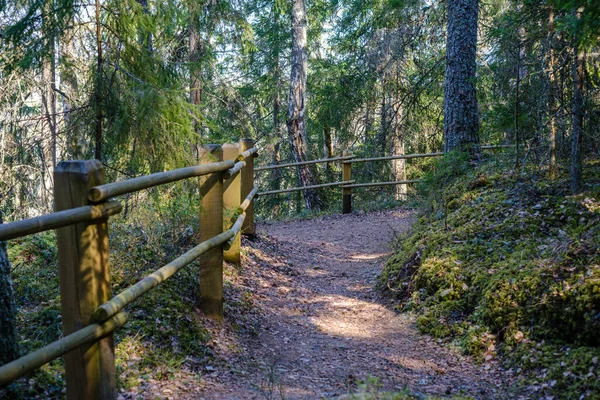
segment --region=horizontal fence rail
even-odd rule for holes
[[[344,188],[350,189],[353,188],[371,187],[384,186],[393,185],[408,184],[417,183],[421,181],[419,180],[402,180],[398,181],[381,182],[367,183],[363,183],[344,185],[341,187]]]
[[[104,204],[85,206],[45,215],[21,221],[0,224],[0,241],[4,241],[59,228],[83,222],[91,222],[104,219],[122,212],[122,206],[119,202],[113,201]]]
[[[335,186],[340,186],[354,182],[352,179],[347,181],[343,181],[323,184],[305,186],[293,188],[279,190],[269,191],[257,193],[257,196],[261,196],[277,194],[299,191]]]
[[[284,164],[279,164],[257,167],[254,170],[258,172],[259,171],[271,170],[276,169],[289,167],[296,166],[307,165],[321,163],[327,163],[336,161],[345,160],[352,158],[354,156],[342,156],[344,157],[339,157],[322,159],[300,162]]]
[[[4,365],[0,366],[0,386],[9,383],[31,371],[69,352],[78,347],[95,341],[111,333],[115,330],[125,325],[127,321],[127,313],[120,313],[104,323],[94,323],[27,355]]]
[[[226,161],[209,164],[182,168],[170,171],[156,173],[149,175],[97,186],[90,189],[88,196],[89,200],[93,202],[99,202],[109,198],[146,189],[153,187],[186,179],[210,174],[227,170],[234,166],[234,161]]]

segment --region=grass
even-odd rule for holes
[[[436,171],[425,178],[420,190],[422,197],[422,213],[414,229],[399,241],[397,251],[390,259],[380,280],[380,287],[395,295],[398,309],[416,312],[418,329],[437,338],[447,338],[459,344],[465,352],[481,360],[500,355],[507,365],[523,375],[523,381],[533,385],[540,395],[553,394],[561,398],[574,398],[600,392],[597,364],[600,357],[600,250],[600,163],[593,161],[586,165],[586,192],[576,196],[569,196],[569,181],[565,175],[554,181],[547,180],[545,171],[531,167],[523,173],[511,171],[511,160],[493,156],[478,165],[469,164],[463,155],[455,154],[440,160]]]

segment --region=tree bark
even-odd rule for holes
[[[574,39],[573,54],[573,97],[572,120],[571,149],[571,189],[573,194],[577,194],[581,192],[582,188],[582,157],[581,150],[583,131],[583,121],[584,117],[583,104],[584,63],[585,52],[579,43],[579,37],[577,32]],[[580,20],[583,8],[577,9],[577,19]]]
[[[296,162],[302,162],[307,161],[306,112],[306,90],[308,61],[307,48],[307,28],[306,5],[305,0],[292,0],[292,60],[290,86],[290,93],[287,126],[288,130],[288,137],[293,155]],[[309,165],[297,166],[299,179],[303,186],[315,185],[314,169]],[[323,204],[316,190],[303,190],[303,197],[307,208],[313,210],[322,208]]]
[[[456,149],[463,149],[475,154],[479,153],[479,117],[476,93],[476,60],[478,9],[478,0],[448,0],[447,5],[448,22],[446,52],[446,67],[444,87],[444,151],[447,152]]]
[[[11,266],[7,254],[5,242],[0,242],[0,366],[15,359],[19,356],[16,332],[16,308],[11,277]],[[0,224],[2,224],[2,216],[0,213]]]
[[[556,62],[556,58],[554,48],[554,32],[555,28],[554,17],[554,4],[550,3],[549,9],[548,26],[548,63],[547,67],[548,73],[549,95],[548,102],[549,124],[550,159],[549,172],[550,179],[554,180],[557,176],[556,147],[556,116],[557,110],[555,97],[558,90],[555,74]]]
[[[394,111],[393,120],[393,136],[392,141],[393,155],[401,155],[405,154],[405,147],[404,132],[402,132],[402,126],[403,112],[402,105],[399,104],[397,109]],[[406,180],[406,160],[404,159],[392,160],[393,173],[395,180]],[[395,186],[395,200],[406,200],[407,194],[407,185],[405,184]]]
[[[103,59],[101,31],[101,12],[99,0],[95,0],[96,35],[97,55],[97,77],[96,100],[96,116],[95,139],[95,159],[101,161],[102,149],[102,123],[103,119],[102,98],[103,85],[102,70]]]

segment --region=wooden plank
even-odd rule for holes
[[[258,188],[256,187],[252,189],[252,190],[246,197],[244,201],[240,204],[239,211],[240,214],[246,212],[252,205],[254,197],[256,196],[258,192]]]
[[[116,201],[110,202],[98,205],[90,205],[53,213],[25,220],[8,223],[4,224],[0,224],[0,241],[8,240],[32,234],[55,229],[66,226],[84,222],[91,222],[96,220],[105,219],[113,215],[120,213],[122,209],[122,205]]]
[[[91,324],[94,309],[111,298],[108,252],[108,236],[106,220],[93,223],[84,222],[58,229],[57,234],[63,334],[67,336]],[[116,399],[116,377],[113,336],[110,334],[97,342],[78,347],[64,355],[67,389],[67,398],[72,399]],[[88,205],[87,194],[91,188],[104,183],[104,171],[100,162],[95,159],[85,161],[64,161],[58,164],[54,172],[55,190],[54,195],[56,212]]]
[[[302,162],[283,164],[272,165],[257,167],[253,170],[257,172],[262,171],[276,169],[296,166],[313,164],[320,163],[327,163],[335,161],[346,160],[352,158],[353,156],[347,157],[340,157],[321,159]]]
[[[381,186],[392,185],[407,184],[420,182],[420,180],[401,180],[399,181],[380,182],[370,183],[364,183],[345,185],[343,187],[344,189],[349,188],[355,188],[372,187]]]
[[[234,162],[229,161],[225,162],[218,162],[202,165],[183,168],[148,175],[117,182],[102,185],[91,188],[88,195],[89,200],[93,202],[98,202],[112,197],[134,192],[160,185],[194,177],[202,176],[227,170],[234,166]]]
[[[238,216],[238,210],[242,201],[241,192],[241,184],[242,178],[239,173],[229,179],[224,183],[223,202],[224,206],[223,217],[223,230],[228,230],[233,226]],[[233,264],[238,267],[241,265],[241,255],[240,251],[241,243],[241,239],[240,235],[236,235],[234,239],[230,240],[231,244],[225,248],[223,255],[225,261]],[[223,158],[226,160],[236,160],[240,152],[240,148],[239,144],[223,144]]]
[[[202,254],[200,258],[200,291],[201,299],[200,308],[207,316],[218,319],[223,319],[223,255],[222,246],[218,246]],[[214,173],[210,175],[205,175],[200,178],[200,188],[201,204],[199,216],[200,220],[200,241],[204,242],[223,233],[223,186],[222,173]],[[223,151],[220,145],[208,145],[200,150],[200,164],[208,164],[223,161]]]
[[[299,187],[280,190],[270,191],[257,193],[256,196],[260,196],[276,194],[292,192],[306,190],[311,189],[328,187],[335,186],[340,186],[345,184],[354,183],[353,179],[348,181],[345,181],[329,183],[324,184],[314,185]]]
[[[242,204],[245,204],[245,199],[254,191],[254,157],[246,157],[246,165],[241,174],[241,195],[243,200]],[[255,235],[254,212],[253,206],[254,208],[253,195],[247,206],[245,206],[244,211],[247,214],[242,227],[242,234],[249,235]],[[239,143],[241,152],[240,157],[250,152],[255,149],[258,150],[255,146],[253,139],[241,138]],[[255,156],[258,153],[254,152]]]
[[[352,212],[352,189],[346,185],[342,188],[342,210],[343,214],[348,214]],[[342,179],[344,181],[349,181],[352,179],[351,164],[349,159],[343,162]],[[347,157],[350,157],[350,152],[346,149],[343,154]]]
[[[89,344],[110,334],[115,330],[123,326],[127,321],[127,317],[126,313],[120,313],[103,323],[94,323],[79,330],[25,356],[4,365],[0,366],[0,386],[11,382],[17,379],[31,371],[83,345]]]

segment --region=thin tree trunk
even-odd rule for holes
[[[585,53],[579,42],[579,37],[576,33],[574,40],[573,53],[573,100],[572,123],[571,146],[571,189],[573,194],[577,194],[581,192],[582,188],[582,157],[581,150],[583,131],[583,120],[584,116],[583,107],[584,62]],[[577,10],[577,19],[580,20],[583,9],[582,7]]]
[[[519,168],[520,162],[520,142],[519,119],[520,109],[519,105],[520,101],[519,94],[520,96],[520,84],[522,77],[521,64],[523,52],[522,45],[522,28],[519,28],[518,40],[517,45],[517,55],[516,78],[515,92],[514,109],[514,123],[515,145],[515,169]]]
[[[393,141],[392,145],[393,149],[393,155],[401,155],[405,154],[405,136],[402,130],[403,109],[400,103],[394,112],[393,119]],[[392,165],[394,177],[395,180],[406,180],[406,160],[404,159],[392,160]],[[407,194],[407,185],[405,184],[395,186],[395,200],[406,200]]]
[[[76,53],[74,39],[74,17],[70,16],[67,28],[65,30],[61,40],[60,49],[60,65],[59,69],[62,95],[62,101],[63,121],[62,125],[66,142],[70,144],[77,151],[73,155],[75,159],[81,158],[83,152],[79,150],[78,141],[74,136],[76,130],[73,119],[73,111],[75,102],[78,96],[78,87],[76,75],[72,66],[75,64],[75,55]]]
[[[97,53],[97,77],[96,100],[96,116],[95,139],[95,157],[97,160],[101,160],[102,150],[102,131],[103,111],[102,107],[103,85],[102,69],[103,59],[102,47],[101,28],[101,12],[99,0],[95,0],[96,35]]]
[[[306,93],[307,71],[307,24],[305,0],[293,0],[292,7],[292,61],[290,85],[290,95],[287,125],[290,145],[295,161],[300,162],[307,161],[306,114]],[[297,166],[298,177],[303,186],[315,185],[314,171],[310,165]],[[303,190],[303,196],[307,209],[322,209],[323,204],[316,190]]]
[[[326,124],[323,128],[323,134],[324,146],[323,150],[324,154],[324,158],[333,158],[334,151],[333,147],[332,134],[332,128]],[[332,163],[328,162],[326,165],[326,169],[325,173],[327,181],[331,182],[333,178],[333,168]]]
[[[556,97],[557,87],[555,74],[556,60],[554,48],[554,32],[555,28],[554,17],[554,4],[550,3],[549,9],[548,26],[548,48],[549,54],[547,70],[548,70],[549,92],[548,107],[550,131],[550,135],[549,139],[550,143],[550,156],[549,175],[552,180],[556,179],[557,173],[556,150],[556,115],[557,111],[555,95]]]
[[[381,156],[385,156],[386,154],[387,134],[389,129],[388,114],[388,105],[386,100],[387,94],[382,86],[382,96],[380,106],[380,131],[378,137],[378,143],[379,151]]]
[[[43,140],[41,144],[43,162],[43,178],[42,201],[45,206],[51,206],[51,202],[48,199],[47,194],[51,193],[53,185],[53,170],[56,165],[57,120],[56,93],[56,71],[55,42],[51,30],[49,16],[53,11],[49,2],[44,8],[43,31],[50,39],[49,58],[43,58],[41,76],[42,74],[42,92],[41,97],[43,114],[45,119]]]
[[[199,106],[202,102],[202,88],[200,64],[203,49],[201,35],[200,36],[199,17],[194,10],[190,10],[190,22],[189,45],[189,60],[191,65],[190,76],[190,102],[195,105]],[[194,120],[193,124],[194,130],[200,136],[200,124]]]
[[[480,152],[479,139],[479,117],[476,93],[476,60],[478,9],[478,0],[447,0],[448,19],[446,53],[446,67],[444,87],[444,151],[447,152],[456,149],[462,149],[476,154]]]
[[[0,366],[19,357],[18,345],[16,333],[16,308],[13,287],[11,277],[11,265],[7,254],[5,242],[0,242]],[[0,224],[2,224],[2,215],[0,212]]]

